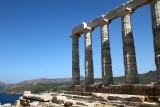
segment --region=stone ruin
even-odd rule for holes
[[[155,102],[159,105],[153,105],[156,107],[160,107],[160,79],[160,0],[131,0],[117,7],[105,14],[87,23],[83,22],[72,29],[72,35],[70,36],[72,39],[72,85],[69,90],[71,94],[83,95],[86,93],[101,93],[102,95],[106,94],[111,95],[113,94],[114,98],[113,99],[108,96],[107,99],[110,103],[110,100],[117,100],[114,102],[118,103],[119,100],[122,103],[127,107],[129,106],[144,107],[152,107],[152,105],[141,105],[135,103],[132,99],[127,97],[128,101],[127,99],[121,97],[132,95],[137,96],[143,96],[145,100],[143,101],[151,102]],[[139,79],[137,69],[137,65],[134,42],[133,33],[132,34],[131,16],[135,10],[146,5],[150,5],[151,10],[152,22],[153,37],[155,57],[155,61],[157,74],[157,84],[151,84],[145,85],[139,84]],[[121,17],[122,28],[123,50],[124,61],[125,73],[125,84],[113,85],[113,80],[112,65],[110,48],[109,33],[109,24],[115,19]],[[102,78],[102,84],[94,84],[94,76],[92,50],[92,32],[97,27],[101,27],[101,56]],[[84,34],[85,50],[85,85],[80,85],[80,81],[79,50],[79,39],[83,33]],[[133,105],[130,103],[134,103]]]
[[[123,50],[124,59],[125,73],[125,84],[139,84],[139,79],[137,69],[134,41],[132,30],[131,20],[131,16],[134,12],[137,9],[145,5],[149,4],[151,8],[152,22],[152,26],[154,43],[155,61],[157,73],[158,82],[160,85],[160,0],[132,0],[123,4],[118,7],[115,8],[104,15],[101,16],[87,23],[82,23],[78,25],[72,29],[72,36],[70,36],[72,39],[72,84],[75,85],[80,85],[80,78],[79,57],[79,38],[80,38],[82,34],[84,34],[85,50],[85,84],[87,85],[94,84],[94,72],[93,67],[92,46],[92,31],[96,28],[100,26],[101,30],[101,55],[102,77],[102,84],[107,86],[114,83],[113,82],[112,66],[111,59],[110,48],[109,33],[108,28],[112,21],[113,20],[117,18],[121,17],[122,28]]]
[[[14,105],[9,104],[1,105],[0,106],[1,107],[160,107],[160,99],[157,98],[157,101],[155,101],[154,102],[153,97],[151,97],[140,95],[136,95],[118,94],[98,93],[92,92],[83,92],[77,91],[79,92],[72,91],[54,92],[43,93],[37,94],[31,94],[31,92],[29,91],[25,91],[22,97],[18,98],[20,99],[16,101]]]
[[[21,96],[15,103],[15,105],[8,104],[0,105],[0,107],[160,107],[160,47],[160,0],[133,0],[121,5],[105,14],[87,23],[82,23],[72,29],[72,63],[72,85],[68,91],[56,92],[48,92],[37,94],[33,94],[29,91],[25,91],[22,98]],[[147,85],[143,85],[139,84],[139,80],[138,76],[135,51],[134,41],[133,36],[131,22],[131,16],[134,12],[138,8],[148,4],[151,6],[152,22],[153,36],[154,40],[155,62],[157,69],[157,73],[158,83],[157,85],[151,84]],[[113,85],[113,80],[111,59],[110,48],[109,36],[108,27],[112,20],[117,19],[115,18],[121,17],[122,25],[123,50],[124,57],[125,75],[125,84],[117,85]],[[93,30],[100,26],[101,28],[101,44],[102,78],[102,84],[94,84],[93,60],[92,55],[92,38],[91,34]],[[85,86],[80,85],[80,80],[79,57],[79,38],[84,33],[85,47]]]

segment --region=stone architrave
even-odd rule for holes
[[[84,34],[85,46],[85,84],[87,85],[94,84],[94,77],[93,62],[93,58],[92,53],[93,55],[92,48],[92,34],[91,36],[92,31],[91,28],[86,28],[83,30]]]
[[[151,4],[151,8],[152,22],[153,35],[154,45],[155,58],[155,62],[157,70],[158,83],[160,84],[160,0],[154,0]]]
[[[120,16],[121,14],[122,27],[122,31],[123,47],[124,62],[125,70],[125,83],[128,84],[137,84],[139,83],[139,79],[137,69],[136,57],[135,53],[135,49],[133,36],[131,22],[131,15],[133,12],[129,9],[124,10],[126,11],[121,12]]]
[[[110,46],[109,35],[108,26],[110,22],[108,20],[104,19],[105,20],[102,20],[99,24],[101,28],[101,56],[102,72],[102,81],[103,85],[109,86],[107,85],[113,84],[113,80],[112,67],[111,57],[110,50]]]
[[[77,35],[74,35],[72,38],[72,85],[80,85],[80,75],[79,60],[79,37],[81,36]]]

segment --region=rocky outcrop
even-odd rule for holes
[[[158,103],[160,97],[158,97],[157,101],[155,101],[148,96],[138,95],[117,94],[103,93],[97,93],[91,92],[93,93],[87,92],[70,91],[60,92],[42,93],[38,95],[34,94],[31,94],[31,93],[27,91],[28,92],[24,92],[24,96],[19,98],[20,104],[20,106],[25,106],[40,107],[44,106],[57,107],[103,107],[101,106],[108,107],[129,107],[127,106],[136,107],[159,107],[160,105],[159,101]],[[15,104],[19,105],[19,104],[18,100]]]
[[[120,92],[122,92],[123,89],[123,92],[127,91],[128,87],[132,87],[130,85],[126,86],[125,87],[127,89],[124,89],[124,85],[120,87],[118,86],[113,86],[109,88],[110,87],[105,87],[99,84],[99,85],[78,86],[71,87],[72,91],[53,92],[49,92],[37,94],[33,94],[29,91],[25,91],[22,98],[21,96],[18,101],[17,99],[15,103],[15,104],[11,106],[11,104],[6,104],[0,107],[46,107],[104,107],[129,107],[127,106],[134,107],[160,107],[160,95],[157,94],[156,96],[145,95],[141,95],[125,94],[128,93],[128,92],[122,94],[118,93],[110,93],[115,91]],[[135,85],[134,87],[137,87],[137,92],[139,89],[139,93],[142,93],[141,91],[144,91],[144,89],[147,89],[147,91],[143,93],[147,93],[149,93],[154,90],[151,88],[156,87],[154,92],[158,93],[159,91],[157,87],[160,87],[158,86],[149,86],[149,84],[147,88],[139,88],[139,85]],[[113,89],[116,87],[116,90],[112,90],[111,92],[105,91],[109,89]],[[134,88],[129,92],[135,91]],[[153,90],[148,90],[149,88],[149,87]],[[119,88],[119,91],[117,91],[118,89]]]
[[[63,78],[51,79],[43,78],[39,78],[41,79],[36,79],[23,81],[17,84],[20,85],[31,85],[41,83],[71,83],[72,82],[72,78]],[[80,76],[80,80],[84,80],[85,78],[82,76]]]

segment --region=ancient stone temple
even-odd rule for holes
[[[72,41],[72,84],[75,85],[79,85],[80,83],[80,78],[79,57],[79,38],[80,38],[82,34],[84,34],[85,50],[85,84],[87,85],[94,84],[94,75],[92,49],[92,33],[95,28],[100,27],[101,29],[101,53],[102,81],[103,85],[108,85],[113,84],[112,63],[111,58],[110,45],[109,36],[113,36],[109,34],[109,24],[111,24],[111,21],[117,18],[121,17],[122,28],[123,50],[124,59],[125,75],[125,83],[128,84],[138,84],[139,82],[138,74],[137,69],[136,55],[134,41],[134,37],[132,31],[131,16],[134,12],[137,9],[145,5],[150,5],[151,7],[152,22],[153,36],[154,44],[155,58],[155,62],[157,70],[157,73],[158,83],[160,83],[160,0],[132,0],[123,4],[118,7],[117,7],[105,14],[87,23],[82,23],[76,26],[72,29],[72,37],[71,35]]]

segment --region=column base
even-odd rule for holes
[[[85,78],[85,85],[89,85],[94,84],[94,80],[89,78]]]
[[[160,64],[156,64],[157,70],[156,69],[157,73],[157,76],[158,84],[160,84]]]

